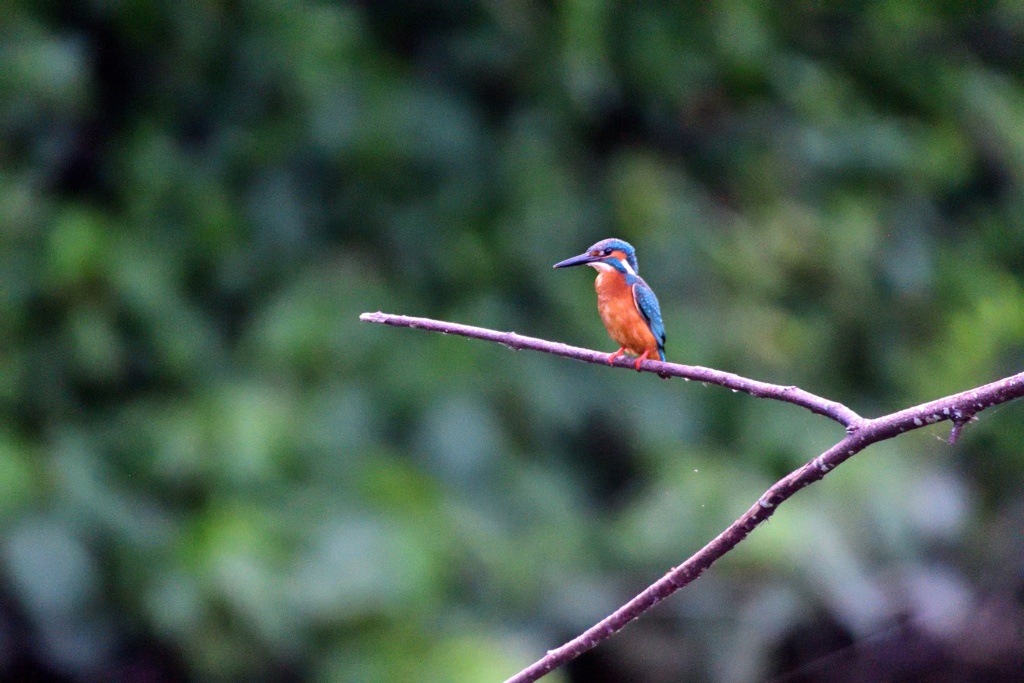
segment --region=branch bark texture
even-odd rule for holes
[[[846,436],[832,447],[774,484],[744,514],[704,547],[603,620],[509,679],[504,683],[529,683],[597,645],[662,600],[693,581],[717,560],[736,546],[755,528],[770,517],[781,503],[806,486],[823,478],[828,472],[870,445],[925,426],[944,421],[953,422],[950,443],[955,442],[965,424],[982,410],[1024,396],[1024,372],[982,386],[872,419],[863,418],[843,404],[820,397],[796,387],[770,384],[707,368],[644,360],[641,370],[672,377],[681,377],[742,391],[756,397],[788,402],[835,420],[846,428]],[[401,327],[410,327],[497,342],[513,349],[531,349],[593,363],[607,364],[608,354],[525,336],[447,322],[377,312],[362,314],[359,320]],[[633,369],[633,360],[618,357],[613,365]]]
[[[662,376],[677,377],[721,386],[747,393],[756,397],[769,398],[794,404],[832,419],[849,428],[861,420],[860,416],[842,404],[823,398],[793,386],[782,386],[749,379],[730,373],[708,368],[647,360],[641,364],[641,370],[656,373]],[[401,327],[408,327],[496,342],[514,350],[530,349],[558,355],[586,362],[608,365],[608,353],[595,351],[508,332],[503,332],[443,321],[377,312],[361,314],[361,321]],[[633,369],[635,360],[620,356],[613,362],[614,366]]]

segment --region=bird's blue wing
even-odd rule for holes
[[[647,322],[658,343],[658,348],[662,362],[664,359],[665,330],[658,301],[652,289],[642,280],[638,278],[632,285],[632,292],[635,306],[641,315]]]

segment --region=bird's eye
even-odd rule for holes
[[[610,256],[613,250],[610,248],[605,248],[602,252],[604,256]]]

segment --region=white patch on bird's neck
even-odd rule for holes
[[[618,269],[607,263],[598,261],[586,264],[593,267],[600,272],[608,272],[617,271]],[[622,265],[624,270],[629,274],[634,276],[637,274],[626,259],[621,259],[619,261]]]

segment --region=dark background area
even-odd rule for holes
[[[810,389],[872,417],[1020,372],[1024,354],[1024,11],[1018,2],[542,2],[526,0],[328,3],[6,0],[0,7],[0,677],[6,680],[498,682],[600,619],[714,537],[777,479],[840,439],[840,427],[793,406],[475,341],[358,323],[358,313],[377,310],[435,317],[614,351],[596,313],[591,273],[550,268],[608,235],[630,240],[666,318],[668,359]],[[982,413],[952,448],[944,423],[874,446],[801,494],[698,581],[548,680],[577,683],[700,681],[1019,681],[1024,667],[1024,406],[1011,404]]]

